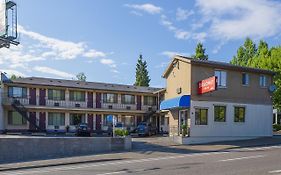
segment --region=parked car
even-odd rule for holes
[[[147,136],[156,135],[157,131],[157,128],[150,123],[146,122],[141,122],[137,127],[137,132],[139,136]]]
[[[76,135],[79,136],[91,136],[91,129],[89,128],[87,123],[82,123],[77,126]]]

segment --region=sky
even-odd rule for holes
[[[18,28],[20,45],[0,49],[0,71],[5,72],[9,75],[14,74],[25,77],[34,76],[68,79],[73,79],[78,72],[85,72],[88,81],[128,84],[133,84],[135,80],[135,66],[140,53],[147,62],[149,74],[151,79],[150,85],[154,87],[165,87],[165,80],[160,77],[174,54],[189,56],[193,55],[197,42],[202,42],[205,48],[210,60],[229,62],[236,53],[238,47],[243,44],[246,37],[251,37],[257,44],[261,38],[271,46],[281,45],[281,1],[277,0],[175,0],[156,0],[152,1],[138,0],[133,1],[125,0],[85,0],[81,1],[75,0],[15,0],[18,6]]]

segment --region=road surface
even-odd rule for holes
[[[187,175],[198,174],[219,175],[250,174],[257,175],[262,174],[281,175],[281,148],[280,144],[275,146],[271,146],[247,148],[241,148],[215,152],[191,153],[182,154],[178,153],[164,153],[154,155],[156,156],[142,157],[129,157],[124,155],[131,153],[122,153],[116,154],[116,159],[113,159],[106,161],[68,165],[53,166],[51,167],[35,168],[0,172],[0,175],[45,175],[89,175],[87,174],[96,175],[137,175],[148,174],[171,175]]]

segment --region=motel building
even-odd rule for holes
[[[257,137],[272,136],[273,111],[272,100],[271,98],[274,87],[272,79],[274,75],[272,71],[251,68],[238,66],[220,62],[195,60],[187,57],[176,55],[163,73],[163,76],[166,80],[165,100],[161,102],[160,107],[161,114],[169,118],[169,134],[175,142],[186,144],[192,144],[226,140],[233,140],[248,139]]]
[[[141,87],[129,85],[114,84],[34,77],[20,78],[13,80],[8,79],[4,74],[1,75],[0,122],[0,132],[18,132],[29,131],[66,132],[66,127],[71,132],[75,132],[78,123],[87,123],[93,133],[105,133],[112,124],[113,117],[128,130],[133,131],[141,121],[146,121],[155,126],[160,133],[168,133],[175,142],[185,144],[192,144],[226,140],[234,140],[247,139],[259,137],[272,136],[273,110],[271,96],[274,88],[273,81],[274,72],[266,70],[237,66],[221,62],[196,60],[178,55],[171,60],[162,77],[166,79],[166,88]]]
[[[67,128],[69,132],[75,132],[76,128],[79,123],[87,123],[92,132],[98,134],[107,133],[109,127],[111,127],[113,118],[125,128],[130,131],[134,130],[140,122],[147,121],[157,126],[158,130],[163,129],[168,132],[168,118],[161,117],[156,113],[159,105],[159,93],[162,89],[149,87],[142,87],[127,85],[77,81],[73,80],[67,80],[44,78],[37,77],[19,78],[15,80],[10,80],[2,73],[1,93],[0,104],[1,102],[0,113],[0,131],[5,132],[24,132],[28,131],[59,132],[66,132]]]

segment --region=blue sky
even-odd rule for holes
[[[0,70],[10,74],[14,73],[23,76],[39,76],[72,79],[78,72],[85,72],[88,81],[93,81],[128,84],[133,84],[135,79],[135,65],[140,52],[148,63],[148,67],[151,79],[151,86],[162,87],[166,85],[161,76],[172,55],[177,53],[189,56],[194,54],[195,46],[199,41],[203,42],[210,60],[229,62],[232,57],[248,35],[257,43],[261,38],[268,42],[269,46],[280,45],[281,37],[281,2],[272,0],[253,0],[249,1],[241,0],[197,0],[193,1],[179,0],[130,1],[126,0],[85,0],[81,1],[75,0],[16,0],[18,7],[18,12],[20,39],[21,45],[0,50]]]

